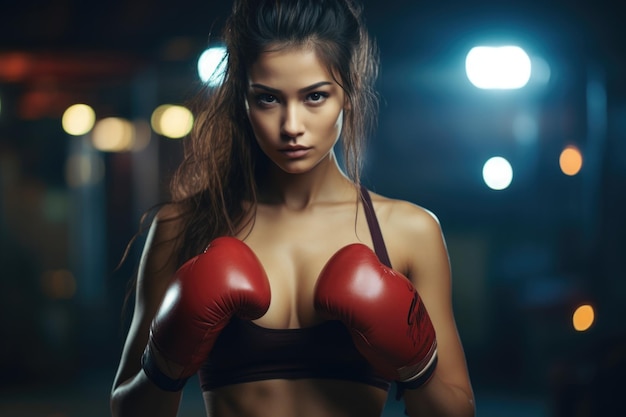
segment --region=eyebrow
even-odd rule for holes
[[[333,84],[328,81],[321,81],[308,86],[297,91],[300,93],[308,92],[314,90],[322,86]],[[250,88],[255,88],[264,90],[273,94],[277,94],[281,92],[280,90],[269,87],[261,84],[255,83],[256,84],[251,84]]]

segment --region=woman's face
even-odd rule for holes
[[[343,90],[334,80],[324,64],[319,60],[314,50],[309,48],[289,48],[278,51],[262,53],[250,69],[247,102],[248,115],[257,140],[261,148],[274,163],[285,172],[294,174],[307,172],[329,157],[341,133],[345,99]]]

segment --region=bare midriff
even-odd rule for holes
[[[212,417],[380,417],[387,398],[387,392],[380,388],[350,381],[315,379],[304,379],[300,380],[277,380],[259,381],[223,387],[203,394],[207,410],[207,416]]]

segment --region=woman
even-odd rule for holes
[[[421,207],[368,192],[359,184],[359,151],[377,110],[373,86],[377,69],[377,53],[364,28],[360,8],[350,0],[236,0],[224,31],[228,54],[223,83],[214,92],[200,94],[195,128],[186,145],[184,159],[172,183],[172,201],[161,208],[154,219],[147,238],[138,273],[134,315],[112,390],[111,405],[113,416],[176,416],[185,380],[198,371],[208,414],[216,417],[381,416],[391,382],[396,381],[409,416],[473,416],[473,395],[451,307],[449,257],[436,217]],[[341,136],[348,174],[340,168],[333,149]]]

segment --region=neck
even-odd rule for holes
[[[288,174],[272,164],[260,188],[259,202],[263,204],[276,205],[283,205],[286,209],[297,210],[304,210],[317,203],[336,201],[354,193],[354,183],[341,171],[334,153],[330,152],[329,156],[308,172],[300,174]]]

